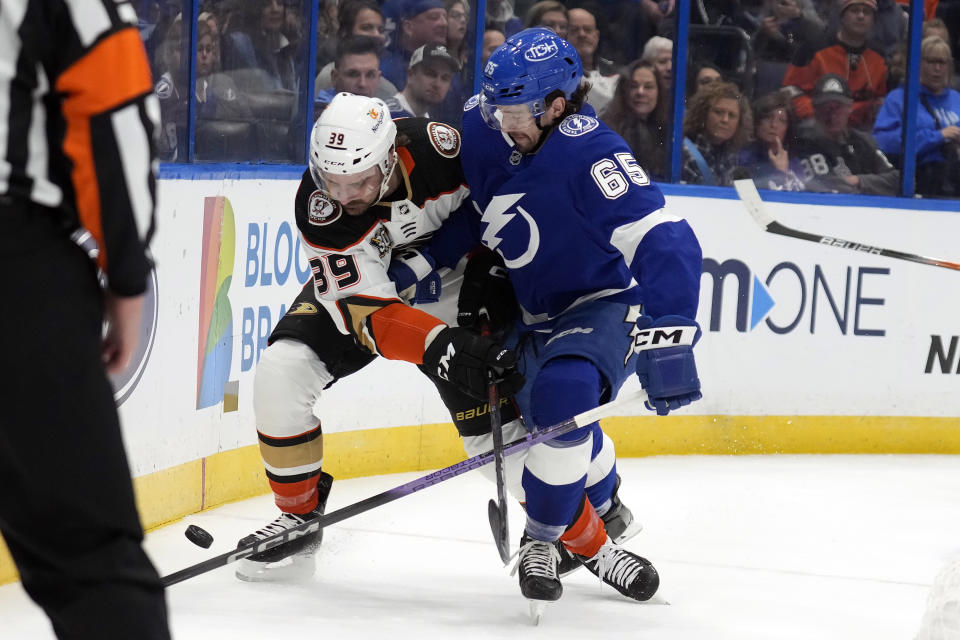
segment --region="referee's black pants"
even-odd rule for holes
[[[157,573],[141,547],[142,535],[112,390],[102,365],[100,351],[102,299],[92,262],[54,223],[48,211],[33,206],[17,207],[0,201],[0,414],[0,529],[20,573],[24,589],[46,612],[59,639],[81,640],[132,639],[169,639],[165,599]]]

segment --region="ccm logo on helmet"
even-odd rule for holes
[[[534,62],[545,60],[551,58],[559,52],[559,48],[555,42],[547,42],[533,45],[526,51],[524,53],[524,58],[529,61]]]

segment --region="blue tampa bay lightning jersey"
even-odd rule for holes
[[[534,328],[549,327],[557,316],[581,303],[602,298],[630,304],[643,304],[643,313],[656,317],[672,314],[695,318],[699,295],[702,256],[699,243],[686,221],[665,211],[663,193],[651,183],[623,139],[588,112],[571,115],[551,130],[537,153],[523,154],[516,150],[508,136],[485,125],[475,96],[465,106],[461,160],[475,210],[460,212],[472,219],[458,221],[463,234],[471,235],[502,256],[510,274],[525,325]]]

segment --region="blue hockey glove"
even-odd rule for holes
[[[435,263],[432,257],[427,253],[414,250],[409,250],[394,257],[387,270],[388,277],[395,283],[399,296],[411,304],[423,304],[438,301],[441,294],[441,279],[438,273],[434,271]]]
[[[693,351],[693,347],[701,336],[701,330],[695,321],[681,316],[669,315],[654,320],[651,316],[641,316],[637,322],[638,333],[635,339],[634,350],[638,353],[637,374],[648,395],[647,407],[663,417],[670,411],[689,404],[702,397]]]

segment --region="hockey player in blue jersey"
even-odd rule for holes
[[[628,376],[636,373],[660,416],[702,397],[692,349],[701,334],[695,319],[703,254],[692,230],[684,220],[668,212],[661,191],[651,183],[624,141],[598,119],[583,99],[589,89],[575,48],[551,31],[534,28],[515,34],[490,56],[483,73],[482,93],[466,102],[463,120],[462,162],[477,213],[450,217],[430,249],[438,264],[453,263],[477,240],[502,256],[521,311],[514,342],[528,383],[516,398],[530,428],[552,425],[613,399]],[[559,599],[562,591],[558,567],[565,550],[620,593],[639,601],[651,598],[660,582],[651,563],[609,540],[603,521],[616,497],[617,474],[612,442],[595,423],[530,449],[525,459],[522,480],[527,516],[518,562],[521,592],[535,603]],[[461,324],[474,322],[484,301],[475,295],[460,313]]]

